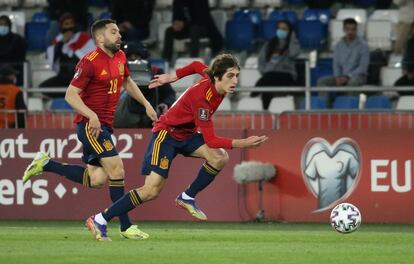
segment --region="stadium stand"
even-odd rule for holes
[[[282,4],[282,0],[253,0],[252,6],[255,8],[259,8],[274,7],[281,7],[283,3]]]
[[[231,103],[230,99],[228,97],[224,97],[223,101],[222,102],[217,110],[218,111],[230,111],[232,110]]]
[[[414,110],[414,96],[401,96],[398,101],[396,106],[396,110]]]
[[[64,98],[55,98],[51,100],[49,108],[52,111],[60,110],[61,111],[73,111],[72,107],[68,104]]]
[[[295,107],[294,100],[293,96],[286,96],[284,97],[273,97],[270,102],[268,109],[269,112],[275,114],[279,114],[285,111],[291,111],[295,110]]]
[[[393,86],[395,82],[402,74],[402,70],[401,68],[387,67],[382,67],[380,73],[380,84],[383,86]]]
[[[221,8],[244,8],[249,6],[249,0],[221,0],[219,6]]]
[[[359,101],[358,97],[354,96],[339,96],[335,98],[333,105],[333,109],[358,109],[359,105]]]
[[[311,99],[311,109],[314,110],[320,110],[327,109],[327,101],[326,97],[322,96],[312,96]],[[300,109],[305,109],[305,101],[303,98],[300,103]]]
[[[381,49],[385,51],[392,51],[392,24],[390,21],[382,20],[368,20],[366,28],[366,37],[370,50]]]
[[[262,111],[264,110],[262,101],[260,97],[243,97],[237,102],[236,109],[238,111]]]
[[[379,96],[369,96],[365,104],[365,109],[390,109],[391,107],[391,103],[390,99],[386,96],[382,95],[377,95]]]

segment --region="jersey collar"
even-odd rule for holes
[[[211,87],[210,85],[213,94],[215,98],[216,97],[224,97],[225,95],[225,94],[223,95],[219,94],[215,86],[216,85],[211,82]]]

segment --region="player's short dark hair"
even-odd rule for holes
[[[343,27],[345,27],[347,25],[355,25],[357,28],[358,23],[357,22],[354,18],[348,18],[344,20],[343,23]]]
[[[107,24],[111,24],[112,23],[116,24],[116,21],[112,19],[101,19],[94,22],[91,27],[91,37],[94,38],[97,31],[105,28]]]
[[[209,76],[212,82],[214,83],[214,77],[217,77],[220,81],[226,71],[230,68],[238,68],[240,71],[240,67],[237,58],[231,54],[227,53],[217,55],[214,59],[213,62],[208,69],[204,70]]]

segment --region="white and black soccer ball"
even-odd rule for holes
[[[359,210],[355,205],[348,203],[341,203],[334,207],[331,212],[330,219],[332,227],[339,233],[350,233],[356,230],[360,226],[362,218],[361,219],[361,214]]]

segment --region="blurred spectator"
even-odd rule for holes
[[[88,20],[88,0],[48,0],[48,5],[47,10],[51,21],[48,33],[46,39],[47,43],[51,43],[55,37],[59,34],[59,21],[61,16],[66,13],[71,13],[74,17],[78,28],[83,31],[87,31],[89,27]]]
[[[296,85],[296,80],[297,76],[295,64],[295,60],[300,52],[300,48],[292,27],[290,23],[286,20],[282,20],[277,22],[275,30],[275,36],[266,42],[261,49],[258,56],[258,68],[262,75],[262,77],[257,81],[256,86],[292,86]],[[265,108],[267,108],[273,96],[287,95],[285,93],[261,93],[262,99]],[[257,94],[253,92],[253,96]]]
[[[77,26],[82,30],[88,30],[88,0],[48,0],[48,12],[50,20],[59,21],[62,15],[66,13],[70,13],[74,16],[75,20],[78,24]]]
[[[4,65],[0,68],[0,128],[15,128],[17,124],[17,128],[25,128],[25,113],[10,113],[2,112],[1,110],[25,110],[27,109],[24,101],[23,94],[19,87],[16,86],[17,76],[17,71],[13,67]]]
[[[410,32],[408,41],[406,47],[402,63],[403,72],[403,76],[398,79],[395,83],[394,85],[397,86],[414,86],[414,22],[411,26],[411,32]],[[398,93],[401,95],[414,95],[414,91],[402,91]]]
[[[78,61],[89,52],[95,49],[95,44],[87,32],[78,32],[76,28],[75,18],[69,13],[64,13],[59,20],[60,32],[61,32],[47,49],[47,53],[48,63],[57,74],[57,75],[42,82],[38,87],[67,87],[72,79],[73,77],[75,67]],[[64,97],[64,92],[60,93],[44,93],[51,97]]]
[[[397,28],[397,35],[395,44],[394,48],[394,52],[400,54],[404,53],[406,44],[408,39],[411,25],[414,21],[414,0],[393,0],[394,4],[399,7],[399,22]]]
[[[26,43],[23,37],[11,31],[12,24],[10,18],[3,14],[0,18],[0,64],[6,63],[8,64],[12,64],[18,73],[17,74],[17,84],[22,86],[23,82],[23,64],[25,60],[26,54]]]
[[[163,58],[171,62],[173,53],[173,49],[174,39],[181,39],[190,38],[190,57],[199,57],[200,39],[204,37],[209,38],[210,44],[213,54],[213,55],[221,51],[223,44],[223,38],[218,30],[210,13],[210,9],[208,0],[199,0],[195,1],[191,0],[173,0],[173,17],[172,26],[166,29],[165,33],[163,53],[162,54]]]
[[[117,21],[120,32],[124,41],[136,41],[143,40],[149,37],[150,29],[150,22],[152,17],[153,11],[155,4],[155,0],[141,0],[137,1],[125,0],[111,0],[110,6],[110,10],[112,14],[112,18]]]
[[[336,45],[334,50],[333,65],[334,76],[329,76],[318,79],[317,86],[360,86],[365,84],[367,79],[367,75],[370,57],[368,46],[365,40],[358,36],[357,35],[357,22],[352,18],[348,18],[343,21],[343,28],[345,35]]]
[[[127,56],[131,78],[135,81],[146,98],[157,111],[159,115],[167,111],[174,102],[176,98],[175,93],[170,84],[165,84],[155,89],[148,89],[148,85],[153,76],[164,73],[161,69],[150,65],[148,61],[149,55],[147,48],[140,42],[130,42],[125,45],[124,50]],[[146,114],[145,108],[125,92],[121,95],[121,99],[116,110],[115,115],[114,126],[118,128],[148,128],[152,127],[152,122]]]

